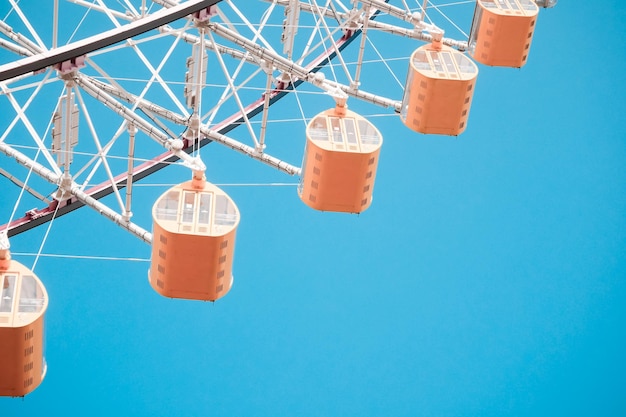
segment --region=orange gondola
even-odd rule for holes
[[[38,387],[45,377],[47,369],[44,352],[44,317],[48,304],[48,296],[44,286],[36,275],[29,269],[8,257],[8,251],[1,250],[0,258],[0,396],[8,396],[15,397],[24,396]]]
[[[457,135],[465,131],[478,71],[476,64],[463,54],[451,48],[441,44],[441,40],[435,40],[432,44],[424,45],[417,49],[411,56],[401,111],[401,118],[405,125],[415,131],[427,134]]]
[[[219,188],[203,180],[195,179],[173,187],[160,196],[153,207],[153,236],[151,262],[149,281],[154,290],[165,297],[214,301],[229,293],[233,282],[232,270],[236,231],[239,221],[239,212],[233,200]]]
[[[380,132],[366,119],[353,112],[346,109],[345,104],[338,104],[336,108],[325,111],[314,117],[308,125],[306,131],[306,144],[301,181],[298,188],[298,194],[303,202],[315,210],[339,212],[359,213],[367,209],[371,203],[374,184],[382,139]]]
[[[477,0],[469,41],[469,53],[478,62],[491,66],[514,67],[519,68],[527,62],[530,47],[539,9],[536,3],[531,0]]]

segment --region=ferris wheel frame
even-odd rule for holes
[[[6,84],[41,71],[56,72],[59,77],[87,92],[113,109],[130,125],[129,132],[134,138],[134,130],[142,130],[163,145],[166,151],[145,162],[135,166],[97,185],[79,186],[58,167],[47,168],[0,140],[0,151],[59,188],[56,197],[44,208],[30,210],[22,217],[0,227],[10,236],[23,232],[86,205],[90,206],[146,242],[151,242],[151,233],[130,222],[130,207],[119,213],[98,201],[103,197],[127,188],[127,201],[133,183],[181,159],[190,167],[198,162],[188,155],[211,142],[217,142],[290,175],[300,175],[300,168],[266,153],[263,141],[254,140],[254,146],[247,145],[226,135],[236,127],[249,123],[249,119],[260,113],[266,117],[269,106],[296,89],[300,84],[307,82],[325,91],[349,96],[400,112],[402,103],[398,100],[371,93],[361,88],[359,78],[363,58],[360,52],[354,77],[348,76],[350,83],[342,83],[327,79],[317,72],[339,55],[347,46],[361,35],[360,51],[363,50],[368,30],[375,30],[430,43],[439,31],[438,27],[425,21],[425,11],[429,1],[424,1],[420,13],[410,11],[381,0],[364,0],[354,3],[353,9],[338,11],[330,1],[321,9],[319,5],[290,0],[266,1],[272,5],[285,7],[286,23],[298,26],[298,18],[295,10],[308,12],[322,19],[334,19],[339,23],[334,31],[326,29],[330,45],[305,64],[277,53],[261,41],[248,39],[225,24],[215,23],[210,19],[213,5],[226,4],[235,7],[229,0],[191,0],[181,3],[170,0],[154,1],[164,7],[153,14],[146,13],[146,4],[143,0],[141,15],[129,16],[130,23],[99,35],[46,51],[32,52],[33,46],[16,36],[14,49],[31,49],[31,56],[0,67],[0,83],[6,93]],[[111,85],[83,75],[80,71],[85,55],[157,28],[162,33],[182,37],[181,33],[166,26],[168,22],[205,11],[202,20],[196,19],[209,35],[214,34],[241,48],[239,52],[209,41],[218,56],[220,47],[223,52],[238,55],[239,59],[254,62],[266,72],[268,81],[260,97],[244,106],[240,104],[240,110],[221,121],[208,126],[199,121],[167,110],[139,96],[115,88]],[[175,138],[156,134],[157,128],[134,111],[142,107],[183,127],[193,134]],[[442,43],[460,51],[468,50],[468,41],[442,37]],[[292,42],[296,32],[284,24],[283,33],[287,43]],[[392,17],[402,23],[395,24],[375,20],[380,13]],[[109,16],[103,2],[99,1],[101,11]],[[121,106],[122,102],[133,104],[131,109]],[[11,29],[1,28],[6,35],[11,33]],[[197,38],[190,37],[187,42],[197,42]]]

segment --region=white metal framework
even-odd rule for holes
[[[196,172],[205,170],[198,149],[209,143],[220,144],[292,176],[301,174],[299,165],[282,160],[280,147],[273,148],[267,124],[280,116],[271,114],[271,104],[294,91],[343,95],[375,105],[392,115],[400,111],[406,60],[413,50],[405,51],[400,61],[382,55],[396,36],[428,43],[444,34],[442,43],[465,52],[475,1],[343,0],[267,0],[263,2],[224,0],[120,0],[75,0],[47,2],[21,2],[11,0],[0,11],[0,125],[1,174],[3,183],[15,184],[44,205],[12,216],[0,229],[14,235],[87,204],[148,243],[152,235],[132,222],[132,183],[178,160]],[[392,85],[363,82],[369,69],[386,74]],[[41,33],[37,24],[41,16],[51,16],[53,33]],[[228,135],[236,126],[247,134],[248,140],[240,140]],[[107,206],[98,199],[113,194]]]

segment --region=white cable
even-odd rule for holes
[[[316,22],[316,27],[318,31],[320,38],[322,44],[325,50],[330,49],[326,45],[325,38],[319,25],[318,18],[318,14],[321,21],[324,19],[324,15],[315,1],[315,7],[317,14],[312,13]],[[328,61],[328,67],[330,68],[334,81],[338,82],[332,63],[332,62]],[[328,0],[324,7],[324,11],[327,10],[331,0]],[[313,6],[309,0],[309,5],[310,3],[312,8]],[[333,42],[332,38],[330,42]]]
[[[220,187],[244,187],[261,186],[265,187],[274,186],[297,186],[297,183],[213,183],[213,185]],[[170,188],[179,184],[170,183],[172,184],[165,183],[145,184],[137,183],[132,185],[135,187],[149,187]]]
[[[88,8],[86,12],[84,14],[74,30],[70,36],[67,42],[67,44],[71,43],[73,39],[77,32],[80,28],[87,16],[92,9],[90,8]]]
[[[55,210],[51,219],[49,222],[46,232],[43,238],[37,254],[33,263],[31,270],[34,271],[46,241],[57,213],[60,205],[60,203],[58,203],[55,208]]]
[[[34,256],[41,257],[60,258],[79,259],[96,260],[119,261],[147,262],[150,262],[150,259],[141,258],[121,257],[94,256],[86,255],[77,255],[55,254],[34,253],[20,252],[12,252],[12,255],[17,256]]]
[[[385,66],[389,72],[396,81],[401,88],[404,88],[404,84],[397,78],[395,74],[381,54],[369,37],[367,39],[369,43],[375,52],[379,57],[381,61]]]
[[[439,5],[439,6],[432,4],[430,5],[438,12],[454,27],[464,36],[467,37],[470,36],[464,31],[451,19],[443,12],[441,11],[440,7],[450,6],[467,3],[468,2],[459,2],[455,3],[450,3],[443,5]]]
[[[33,171],[33,167],[32,166],[29,170],[27,175],[19,194],[11,214],[9,220],[7,224],[11,224],[13,220],[18,207],[31,175],[32,171]],[[36,161],[38,156],[40,152],[40,148],[37,148],[37,153],[35,156],[34,160]]]
[[[307,124],[306,117],[304,113],[303,107],[300,101],[298,87],[297,89],[294,85],[292,89],[293,90],[294,96],[296,101],[298,105],[298,108],[302,117],[301,119],[303,122],[306,129]],[[293,79],[291,79],[291,74],[290,76],[290,80],[293,84]]]

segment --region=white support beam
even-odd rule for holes
[[[43,51],[47,50],[45,45],[37,33],[32,26],[28,18],[24,14],[19,6],[15,0],[8,0],[11,4],[12,8],[17,14],[24,25],[28,30],[33,38],[37,43],[38,47]]]
[[[279,70],[289,74],[300,80],[309,82],[327,91],[339,88],[349,95],[371,103],[385,107],[393,107],[396,111],[400,111],[401,105],[399,101],[380,96],[360,90],[335,82],[324,79],[323,75],[314,72],[256,44],[242,36],[220,25],[209,23],[210,30],[218,35],[227,39],[237,44],[245,49],[251,54],[273,66]]]
[[[13,31],[13,28],[4,22],[5,21],[0,20],[0,33],[2,33],[9,38],[16,42],[30,52],[25,56],[30,56],[42,52],[42,49],[28,38],[21,34]]]
[[[24,111],[27,106],[21,108],[11,93],[8,92],[4,83],[0,82],[0,90],[8,99],[15,111],[19,119],[20,119],[31,136],[36,143],[51,167],[60,175],[61,172],[54,159],[43,142],[43,140],[32,125],[29,118],[26,115]],[[0,140],[0,143],[4,141],[4,138],[7,132],[3,135],[3,139]],[[29,100],[28,104],[35,95],[34,93]],[[43,81],[42,83],[39,85],[43,85]]]
[[[182,142],[178,139],[173,140],[132,111],[118,102],[111,96],[91,82],[87,77],[77,73],[74,80],[83,90],[121,116],[129,122],[133,123],[137,128],[159,143],[165,148],[173,153],[182,160],[185,165],[192,169],[197,170],[204,171],[206,166],[199,160],[190,156],[182,150]]]
[[[22,188],[36,198],[42,201],[48,205],[51,201],[28,185],[24,182],[20,180],[4,169],[0,168],[0,174],[8,179],[20,188]]]
[[[190,14],[218,3],[221,0],[188,0],[181,4],[174,7],[160,10],[148,16],[118,28],[113,29],[70,44],[4,65],[0,66],[0,82],[26,73],[38,71],[52,65],[78,57],[125,40],[167,24]]]
[[[130,222],[124,220],[123,216],[92,197],[81,190],[79,185],[71,180],[63,191],[68,192],[83,204],[90,207],[139,238],[148,243],[152,243],[152,234],[139,226]],[[55,185],[60,185],[62,181],[63,177],[51,171],[44,166],[29,158],[25,155],[9,146],[0,142],[0,152],[14,159],[21,165],[33,171],[42,178]]]
[[[301,175],[301,169],[266,153],[260,153],[254,148],[237,141],[217,132],[212,130],[205,126],[201,126],[200,131],[205,137],[222,144],[236,151],[249,156],[252,158],[264,163],[290,175]]]

